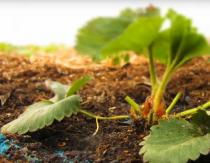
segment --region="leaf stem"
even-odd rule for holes
[[[157,77],[156,73],[155,68],[153,57],[151,47],[149,47],[148,50],[149,62],[149,66],[150,78],[152,85],[152,96],[155,92],[157,81]]]
[[[166,116],[170,115],[169,114],[172,110],[176,104],[178,100],[179,100],[182,95],[182,93],[180,92],[178,93],[177,94],[171,103],[166,110]]]
[[[187,110],[176,114],[175,117],[183,117],[189,115],[195,114],[198,110],[204,110],[210,107],[210,101],[206,102],[206,103],[195,108],[189,109]]]
[[[139,107],[140,107],[131,97],[127,96],[126,95],[125,99],[131,106],[135,111],[136,112],[138,113],[140,111]]]
[[[125,115],[113,116],[109,117],[105,117],[99,116],[85,110],[81,109],[78,111],[85,115],[92,118],[100,120],[112,120],[125,119],[129,119],[130,117],[131,116]]]
[[[148,124],[151,125],[153,124],[153,119],[154,117],[155,119],[154,114],[153,110],[151,110],[148,116]]]
[[[173,68],[167,67],[164,74],[158,87],[154,97],[154,101],[152,102],[154,102],[153,109],[155,114],[157,112],[161,101],[163,97],[164,92],[168,83],[170,78],[171,78],[173,71],[172,72]]]

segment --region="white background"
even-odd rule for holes
[[[198,28],[200,32],[204,33],[207,37],[210,36],[210,2],[202,0],[198,1],[176,0],[171,2],[162,0],[149,1],[131,0],[119,0],[95,1],[91,0],[75,1],[66,1],[62,0],[52,1],[32,1],[28,0],[16,1],[8,1],[0,1],[0,42],[8,42],[21,45],[26,44],[35,44],[44,45],[52,43],[63,43],[68,45],[73,46],[75,41],[75,36],[78,28],[82,26],[86,21],[94,17],[99,16],[108,16],[117,15],[122,8],[129,7],[144,7],[150,4],[153,4],[160,7],[164,14],[168,8],[172,8],[192,18],[194,23]]]

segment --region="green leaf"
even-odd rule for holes
[[[192,25],[191,20],[180,14],[179,14],[172,10],[169,10],[168,15],[169,18],[171,22],[170,33],[170,40],[171,52],[169,56],[169,64],[174,64],[172,65],[176,68],[180,66],[186,62],[187,61],[195,57],[202,55],[209,52],[209,48],[208,43],[204,36],[199,33],[198,32],[196,28]]]
[[[170,43],[169,30],[164,30],[159,33],[157,37],[153,42],[150,47],[151,47],[152,54],[154,58],[158,60],[162,63],[167,64],[169,60],[169,58],[171,51],[170,53],[171,48],[170,47]]]
[[[145,17],[154,16],[160,16],[160,12],[159,8],[155,7],[151,5],[152,6],[149,6],[144,9],[145,8],[141,8],[135,9],[127,8],[121,11],[120,16],[121,17],[122,17],[131,21],[131,22],[136,19],[137,19],[142,16],[147,16]]]
[[[110,54],[117,53],[121,51],[134,51],[138,53],[142,52],[142,51],[150,45],[157,36],[161,26],[163,19],[160,17],[141,17],[133,23],[117,38],[109,43],[103,48],[102,52],[105,54]]]
[[[192,123],[193,123],[201,128],[202,132],[205,133],[210,133],[210,117],[205,110],[199,110],[194,114],[192,116]]]
[[[209,46],[206,39],[200,34],[199,34],[192,33],[187,36],[186,37],[186,41],[183,48],[182,52],[180,54],[180,60],[178,60],[179,62],[176,67],[178,67],[180,66],[189,60],[195,57],[201,56],[203,55],[210,54],[209,47]]]
[[[167,17],[168,17],[171,24],[169,28],[165,30],[160,32],[157,38],[154,40],[152,46],[151,44],[152,49],[152,53],[154,57],[163,63],[168,64],[168,66],[173,66],[173,69],[180,67],[183,64],[193,58],[196,57],[203,55],[210,54],[210,49],[207,41],[205,37],[197,31],[197,30],[192,24],[191,20],[183,15],[179,14],[172,10],[169,10]]]
[[[77,80],[73,82],[71,86],[69,88],[66,94],[66,97],[70,96],[74,94],[78,91],[92,79],[90,76],[86,76],[82,77],[82,78]]]
[[[127,27],[130,23],[130,20],[121,18],[122,17],[117,18],[107,17],[100,17],[92,20],[88,22],[85,26],[80,29],[77,35],[77,39],[76,48],[81,54],[85,54],[89,55],[95,60],[101,60],[102,58],[100,54],[101,50],[104,46],[106,44],[114,38],[115,38],[121,34]]]
[[[56,120],[60,121],[65,117],[69,117],[73,114],[75,114],[79,111],[80,107],[80,97],[75,95],[72,95],[75,93],[91,79],[89,76],[84,76],[84,77],[78,80],[74,81],[70,87],[62,84],[58,82],[48,81],[46,81],[46,83],[47,87],[53,91],[55,95],[54,97],[48,100],[44,100],[33,104],[27,107],[27,108],[24,113],[23,113],[16,119],[9,123],[5,125],[1,128],[1,132],[7,134],[5,133],[16,134],[14,133],[20,134],[24,134],[28,132],[33,132],[43,128],[52,124],[54,120]]]
[[[75,95],[66,98],[55,103],[44,101],[38,104],[34,105],[27,110],[16,119],[9,123],[5,125],[1,128],[1,132],[5,134],[16,134],[14,133],[20,134],[24,134],[27,132],[33,132],[43,128],[52,124],[54,120],[56,120],[60,121],[65,117],[69,117],[73,114],[76,114],[80,108],[80,97]]]
[[[51,90],[52,90],[55,95],[52,99],[49,100],[55,102],[56,102],[64,98],[65,98],[65,96],[69,88],[69,86],[62,84],[58,82],[47,80],[45,83],[47,87]]]
[[[151,132],[149,136],[145,137],[143,142],[140,144],[144,146],[140,149],[140,154],[143,154],[143,158],[145,162],[156,163],[186,163],[189,159],[196,160],[201,154],[205,155],[209,153],[210,145],[210,134],[203,135],[199,127],[194,125],[183,119],[178,120],[176,119],[169,120],[164,120],[160,121],[159,125],[154,126],[151,128]]]
[[[99,17],[91,20],[84,26],[78,31],[76,43],[76,48],[81,54],[85,54],[90,55],[93,59],[98,60],[100,60],[104,58],[101,54],[102,49],[104,48],[106,44],[113,40],[123,33],[124,30],[133,22],[140,17],[147,16],[159,16],[159,9],[158,9],[154,7],[149,7],[151,8],[143,9],[134,9],[134,10],[129,8],[125,9],[121,12],[119,16],[115,17]]]

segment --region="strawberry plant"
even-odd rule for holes
[[[158,124],[151,127],[150,135],[145,137],[143,142],[139,145],[143,146],[139,153],[144,155],[144,161],[154,163],[164,162],[171,163],[186,163],[189,159],[196,160],[200,154],[208,154],[210,147],[210,129],[210,122],[209,111],[206,110],[210,107],[210,101],[208,101],[204,104],[195,108],[185,110],[179,113],[171,113],[178,100],[183,95],[179,92],[169,106],[166,106],[164,95],[167,86],[176,70],[192,58],[207,54],[209,51],[209,46],[204,36],[198,32],[196,28],[192,24],[190,19],[182,15],[177,13],[173,10],[169,10],[166,16],[163,17],[158,14],[150,16],[143,16],[139,17],[133,21],[120,33],[115,37],[106,41],[100,49],[96,48],[96,50],[104,56],[109,57],[117,56],[127,51],[133,51],[139,54],[147,54],[149,61],[149,66],[151,85],[152,87],[150,96],[146,98],[145,102],[141,105],[137,104],[134,100],[129,97],[124,98],[131,106],[131,119],[147,119],[147,124],[151,125]],[[161,77],[157,76],[156,72],[155,59],[166,65],[165,71]],[[170,24],[168,27],[164,27],[166,22]],[[97,33],[102,37],[103,37],[103,33]]]
[[[46,85],[54,92],[55,96],[52,98],[48,100],[44,100],[33,104],[27,107],[27,109],[16,119],[9,123],[4,125],[1,129],[1,132],[5,134],[24,134],[28,132],[33,132],[43,128],[50,125],[54,122],[54,120],[60,121],[66,117],[70,117],[74,114],[81,113],[89,117],[97,119],[96,120],[97,124],[97,128],[96,133],[98,130],[98,120],[107,120],[122,119],[126,119],[130,117],[127,115],[116,116],[108,117],[103,117],[95,115],[81,108],[80,101],[81,103],[81,98],[77,95],[74,94],[91,79],[89,76],[86,76],[82,78],[73,82],[70,86],[64,85],[60,83],[51,81],[46,81]]]
[[[149,59],[149,66],[151,83],[152,87],[151,96],[147,98],[143,106],[139,110],[139,114],[140,114],[149,121],[154,122],[158,119],[164,116],[168,116],[173,106],[180,96],[180,93],[174,100],[173,105],[168,108],[166,108],[164,97],[164,93],[167,86],[172,76],[178,68],[188,61],[193,58],[204,54],[208,52],[209,48],[208,44],[204,36],[199,33],[196,28],[192,26],[191,20],[182,15],[179,14],[172,10],[170,10],[165,18],[158,16],[148,17],[144,17],[140,18],[129,26],[119,37],[110,42],[104,47],[102,51],[104,54],[108,54],[117,53],[121,51],[132,50],[136,52],[141,53],[145,52]],[[159,79],[156,74],[154,60],[157,59],[162,62],[166,64],[166,68],[163,76]],[[166,21],[170,21],[170,27],[163,29],[163,25]]]
[[[210,117],[206,111],[210,106],[210,101],[196,108],[186,110],[179,113],[170,114],[174,106],[181,96],[179,92],[170,105],[167,107],[165,103],[164,93],[171,78],[178,68],[194,57],[200,56],[204,54],[208,54],[209,48],[207,41],[203,35],[199,33],[195,27],[192,24],[191,20],[182,15],[170,9],[165,17],[157,16],[140,18],[132,24],[117,38],[108,43],[102,50],[103,53],[107,55],[124,51],[132,50],[138,53],[146,53],[149,59],[150,78],[152,87],[151,95],[147,97],[143,105],[139,105],[129,97],[126,97],[126,101],[132,106],[132,117],[143,119],[146,119],[149,125],[155,124],[160,120],[158,125],[151,127],[151,131],[149,136],[145,137],[143,142],[141,142],[142,147],[139,153],[144,155],[144,161],[154,163],[164,162],[173,163],[186,163],[189,159],[196,160],[200,154],[209,154],[210,142],[209,130],[205,129],[210,127],[210,123],[205,123],[198,120],[199,123],[194,123],[193,119],[201,110],[205,113],[199,116],[206,119],[209,121]],[[166,69],[161,78],[157,78],[154,59],[166,64]],[[163,24],[167,21],[171,22],[168,28],[163,28]],[[193,120],[189,122],[181,118],[188,118]]]

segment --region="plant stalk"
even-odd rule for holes
[[[166,110],[166,115],[167,117],[172,110],[176,104],[178,100],[179,100],[182,95],[182,94],[180,91],[175,97],[169,106]]]
[[[155,66],[152,53],[151,47],[149,47],[148,50],[149,62],[149,66],[150,78],[152,85],[152,94],[151,92],[152,96],[155,92],[156,91],[157,77],[155,69]]]
[[[151,110],[148,116],[148,124],[151,125],[153,124],[154,113],[153,110]]]
[[[171,78],[173,71],[172,71],[173,69],[169,67],[170,68],[166,68],[166,70],[164,74],[162,79],[161,80],[160,84],[159,84],[154,96],[153,107],[154,113],[156,113],[157,112],[162,99],[163,99],[163,95],[165,90],[170,78]]]
[[[139,113],[140,109],[140,107],[133,99],[128,96],[126,96],[125,100],[129,103],[136,113]]]
[[[187,110],[176,114],[175,117],[178,117],[176,118],[181,117],[182,117],[194,114],[199,110],[204,110],[210,107],[210,101],[209,101],[204,104],[195,108],[189,109]]]
[[[85,115],[91,118],[97,119],[100,120],[113,120],[124,119],[128,119],[131,117],[127,115],[112,116],[110,117],[105,117],[99,116],[85,110],[81,109],[78,111]]]

